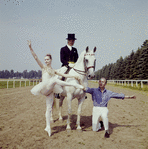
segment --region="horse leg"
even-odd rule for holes
[[[68,108],[68,112],[67,125],[66,129],[67,131],[71,131],[70,123],[71,113],[71,106],[72,96],[69,92],[69,94],[67,94],[67,102]]]
[[[53,107],[51,112],[50,119],[50,123],[54,123],[53,118]]]
[[[62,109],[63,101],[65,97],[63,96],[61,96],[59,102],[59,120],[62,121],[63,120],[62,115]]]
[[[50,118],[52,109],[53,99],[53,93],[50,94],[50,95],[46,97],[46,111],[45,115],[46,119],[46,126],[45,131],[47,131],[48,135],[51,136],[51,132],[50,123]]]
[[[85,99],[85,95],[83,98],[78,100],[78,105],[77,118],[77,123],[76,121],[77,126],[77,130],[81,130],[80,122],[80,118],[82,107],[83,102]]]

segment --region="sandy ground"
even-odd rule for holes
[[[123,100],[113,99],[110,100],[108,106],[109,112],[108,119],[109,117],[110,138],[104,139],[104,129],[98,132],[93,132],[91,119],[92,119],[92,109],[93,105],[92,102],[91,97],[88,93],[87,96],[88,97],[84,102],[82,108],[81,124],[82,128],[82,132],[78,132],[76,129],[77,100],[75,98],[72,102],[72,115],[71,122],[72,130],[70,133],[66,132],[67,106],[66,100],[64,100],[63,109],[63,122],[58,122],[58,110],[55,106],[53,115],[54,119],[54,123],[51,124],[52,134],[50,138],[45,130],[44,132],[45,124],[45,112],[46,108],[44,96],[35,96],[30,93],[31,87],[26,87],[11,89],[1,89],[0,92],[0,149],[8,148],[11,149],[67,149],[67,148],[74,149],[101,149],[99,148],[108,149],[148,149],[148,93],[119,87],[107,86],[106,88],[115,92],[121,93],[125,93],[125,95],[136,95],[137,99],[134,100],[128,99]],[[89,83],[89,87],[98,87],[97,83]]]

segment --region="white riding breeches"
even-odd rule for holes
[[[94,105],[93,109],[93,113],[92,116],[93,114],[92,119],[92,127],[93,131],[99,131],[97,130],[101,129],[99,121],[99,118],[102,117],[103,122],[105,130],[108,130],[108,108],[106,107],[95,107]]]

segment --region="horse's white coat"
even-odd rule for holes
[[[81,83],[85,86],[85,89],[88,85],[87,77],[89,78],[93,78],[95,74],[94,73],[94,64],[96,59],[95,58],[95,54],[96,48],[95,46],[94,50],[89,51],[87,46],[86,50],[81,53],[74,67],[70,70],[69,74],[76,76],[77,76],[81,79]],[[59,101],[59,120],[62,120],[61,111],[62,106],[64,98],[67,97],[68,113],[67,126],[66,130],[71,129],[70,125],[71,107],[71,103],[72,99],[77,98],[78,100],[77,120],[77,129],[80,130],[81,130],[80,123],[80,119],[81,109],[83,102],[85,99],[85,92],[81,89],[77,89],[71,86],[66,87],[65,85],[64,90],[61,94],[61,97]],[[76,80],[71,78],[67,78],[66,81],[67,82],[74,84],[78,84],[80,83]],[[60,72],[64,72],[66,69],[66,67],[61,67],[63,68],[59,69]]]

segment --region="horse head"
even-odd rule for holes
[[[81,53],[76,63],[75,64],[74,68],[73,69],[78,73],[82,75],[84,75],[88,77],[88,79],[93,79],[91,78],[95,77],[95,72],[94,74],[95,68],[95,64],[96,60],[95,58],[96,46],[93,50],[89,51],[89,49],[87,46],[86,50]]]
[[[96,46],[93,50],[89,51],[89,49],[90,48],[86,47],[86,53],[84,55],[84,65],[85,71],[87,74],[88,79],[91,79],[95,77],[95,72],[94,74],[95,69],[96,57],[95,59]]]

